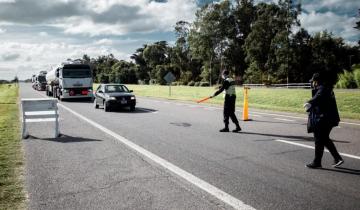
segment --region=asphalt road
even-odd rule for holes
[[[39,123],[31,124],[29,130],[31,138],[23,140],[26,159],[26,179],[29,198],[29,209],[232,209],[232,206],[220,199],[219,194],[225,193],[241,203],[239,208],[270,209],[360,209],[360,123],[340,124],[339,128],[334,128],[331,136],[340,152],[344,154],[345,163],[339,168],[331,168],[332,158],[328,152],[324,154],[322,169],[314,170],[305,168],[305,164],[312,161],[314,153],[312,136],[306,133],[306,116],[250,110],[251,121],[241,122],[242,133],[219,133],[218,130],[223,127],[221,107],[203,105],[167,100],[137,97],[138,104],[135,113],[124,110],[106,113],[101,109],[94,109],[92,102],[74,101],[61,102],[59,106],[61,138],[51,139],[53,126],[49,123]],[[197,180],[191,181],[173,172],[168,164],[161,165],[141,152],[137,151],[115,138],[117,135],[181,169],[212,187],[221,190],[217,195],[199,188]],[[21,98],[35,98],[46,97],[44,93],[32,90],[30,84],[20,84]],[[103,126],[97,128],[94,123]]]

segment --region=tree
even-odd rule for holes
[[[246,54],[244,48],[244,44],[246,39],[251,31],[251,25],[255,19],[255,7],[252,0],[238,0],[237,5],[232,12],[230,16],[230,22],[233,30],[230,30],[228,36],[230,41],[229,47],[225,52],[225,62],[230,66],[234,68],[234,72],[236,76],[240,76],[241,78],[244,76],[245,70],[249,67],[245,61]]]
[[[315,35],[311,41],[312,55],[312,72],[322,72],[327,77],[326,79],[329,84],[334,85],[337,80],[337,75],[343,71],[344,66],[346,66],[348,62],[346,61],[348,60],[345,52],[345,48],[344,43],[342,38],[334,38],[332,34],[327,32],[328,31],[324,31],[315,34]]]
[[[144,58],[143,54],[144,50],[147,46],[148,45],[143,45],[143,47],[142,48],[138,48],[136,51],[130,58],[134,60],[138,68],[137,69],[137,78],[147,84],[149,82],[150,78],[150,73],[151,69],[148,66]]]
[[[168,45],[166,41],[159,41],[151,45],[147,45],[143,52],[143,57],[145,61],[151,69],[150,74],[150,79],[152,79],[156,77],[158,68],[157,70],[156,65],[161,65],[168,64],[170,60],[169,57],[170,53],[168,52],[170,51]]]
[[[356,26],[353,28],[360,30],[360,20],[356,22]],[[358,41],[359,47],[360,45],[360,38]],[[360,16],[360,8],[358,12],[359,14],[359,18]]]
[[[202,60],[209,71],[209,78],[203,78],[203,80],[210,81],[210,85],[219,78],[220,68],[222,68],[223,60],[222,61],[225,50],[229,47],[229,40],[227,36],[227,31],[231,30],[231,26],[229,17],[231,13],[231,5],[230,1],[226,0],[220,3],[216,3],[205,6],[196,13],[196,19],[193,24],[189,36],[189,40],[191,55],[195,58]],[[215,74],[213,74],[213,69],[215,69]],[[215,64],[218,67],[214,68]]]
[[[283,80],[287,80],[289,73],[289,65],[292,52],[290,48],[290,42],[289,38],[291,35],[291,27],[300,25],[297,19],[298,12],[298,7],[294,7],[291,0],[279,0],[279,5],[261,3],[256,6],[257,16],[249,35],[245,41],[246,59],[253,67],[257,67],[259,71],[268,76],[267,80],[270,80],[271,76],[280,81]]]
[[[290,65],[289,70],[289,77],[293,79],[293,82],[308,82],[314,72],[311,67],[312,59],[312,50],[311,46],[312,38],[311,36],[305,29],[301,28],[298,32],[291,37],[290,43],[290,47],[293,53],[289,64]]]
[[[113,65],[112,68],[112,72],[110,80],[110,82],[120,83],[131,84],[136,84],[137,82],[137,74],[136,76],[137,69],[136,65],[134,63],[125,61],[124,60],[120,60],[120,61]]]

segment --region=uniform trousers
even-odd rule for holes
[[[229,118],[231,118],[232,122],[236,125],[238,126],[239,124],[238,120],[235,114],[235,107],[236,95],[230,95],[226,94],[225,97],[223,113],[224,121],[226,127],[228,127],[229,123]]]
[[[333,142],[330,138],[329,136],[332,129],[332,126],[324,124],[325,123],[320,123],[314,131],[315,147],[315,156],[314,163],[317,164],[321,164],[321,162],[325,146],[329,151],[335,160],[336,161],[340,160],[342,159],[335,146]]]

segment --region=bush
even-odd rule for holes
[[[336,85],[337,88],[356,88],[357,86],[356,82],[355,81],[354,74],[351,72],[345,70],[344,73],[339,75],[339,79]]]
[[[356,70],[352,73],[354,74],[354,79],[356,84],[359,89],[360,87],[360,67],[359,69],[354,69]]]
[[[209,82],[200,82],[200,86],[203,87],[209,87],[209,85],[210,87]]]
[[[200,82],[195,82],[194,86],[199,86],[200,84]]]
[[[188,84],[188,86],[194,86],[195,84],[195,82],[194,81],[190,81]]]

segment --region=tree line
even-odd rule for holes
[[[177,79],[177,84],[186,85],[192,85],[196,84],[211,85],[219,83],[222,69],[228,69],[234,76],[238,84],[249,83],[263,83],[267,84],[280,83],[308,82],[314,72],[324,72],[328,77],[328,81],[335,84],[339,75],[346,70],[351,73],[353,64],[360,63],[360,40],[357,46],[350,46],[340,37],[336,37],[330,32],[322,31],[312,35],[305,29],[301,27],[298,17],[301,12],[301,4],[296,4],[291,0],[279,0],[277,4],[273,3],[260,3],[255,5],[253,0],[241,0],[233,1],[225,0],[218,3],[207,4],[197,11],[195,20],[191,23],[184,21],[177,22],[174,28],[174,32],[177,36],[175,44],[171,46],[165,41],[160,41],[150,44],[145,44],[134,52],[130,57],[131,61],[118,60],[112,54],[91,58],[85,54],[81,59],[92,66],[95,82],[118,82],[132,84],[140,83],[145,84],[154,83],[162,85],[166,83],[163,78],[168,72],[172,72]],[[360,30],[360,21],[353,27]]]

